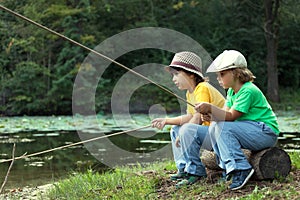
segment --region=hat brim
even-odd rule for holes
[[[164,67],[165,71],[166,71],[172,74],[176,72],[177,71],[170,66],[166,66]]]
[[[230,65],[223,68],[217,69],[214,64],[211,64],[206,71],[208,73],[215,72],[219,72],[231,69],[238,68],[247,68],[244,66]]]
[[[171,73],[172,67],[175,68],[183,69],[184,70],[198,75],[203,78],[204,78],[203,74],[201,72],[191,69],[188,68],[180,65],[173,65],[175,64],[167,66],[164,68]],[[167,69],[168,68],[170,69]]]

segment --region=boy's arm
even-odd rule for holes
[[[202,124],[201,114],[197,112],[196,113],[192,115],[192,117],[189,121],[189,123],[198,124]]]
[[[182,115],[177,117],[169,118],[164,119],[166,120],[166,124],[171,125],[183,125],[185,123],[190,122],[190,121],[193,117],[193,115],[191,114],[185,114],[187,115]]]
[[[203,114],[211,114],[212,118],[212,120],[217,121],[233,121],[242,116],[243,113],[236,110],[227,108],[223,109],[219,109],[221,108],[215,106],[208,103],[202,102],[204,103],[197,104],[195,107],[196,111]]]
[[[152,123],[152,127],[155,127],[159,129],[163,129],[165,125],[181,125],[190,121],[192,117],[192,115],[190,114],[186,114],[181,116],[169,118],[159,118],[153,119],[151,123]]]

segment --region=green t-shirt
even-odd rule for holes
[[[237,93],[235,94],[232,88],[229,88],[227,93],[226,106],[233,109],[243,113],[243,115],[235,120],[239,121],[248,120],[260,122],[264,122],[267,125],[278,135],[280,131],[279,130],[278,125],[277,118],[266,98],[259,88],[251,82],[247,82],[243,84],[243,85]]]

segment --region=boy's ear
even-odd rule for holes
[[[195,78],[195,74],[191,73],[190,76],[191,78]]]

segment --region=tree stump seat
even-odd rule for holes
[[[255,171],[254,176],[253,174],[253,179],[258,180],[270,180],[281,177],[286,177],[289,173],[291,169],[291,161],[289,155],[284,150],[277,147],[272,147],[259,151],[252,151],[245,149],[243,151],[247,158],[249,162],[252,166]],[[203,163],[208,169],[213,170],[222,170],[218,165],[217,166],[215,153],[212,151],[203,150],[201,158]]]

